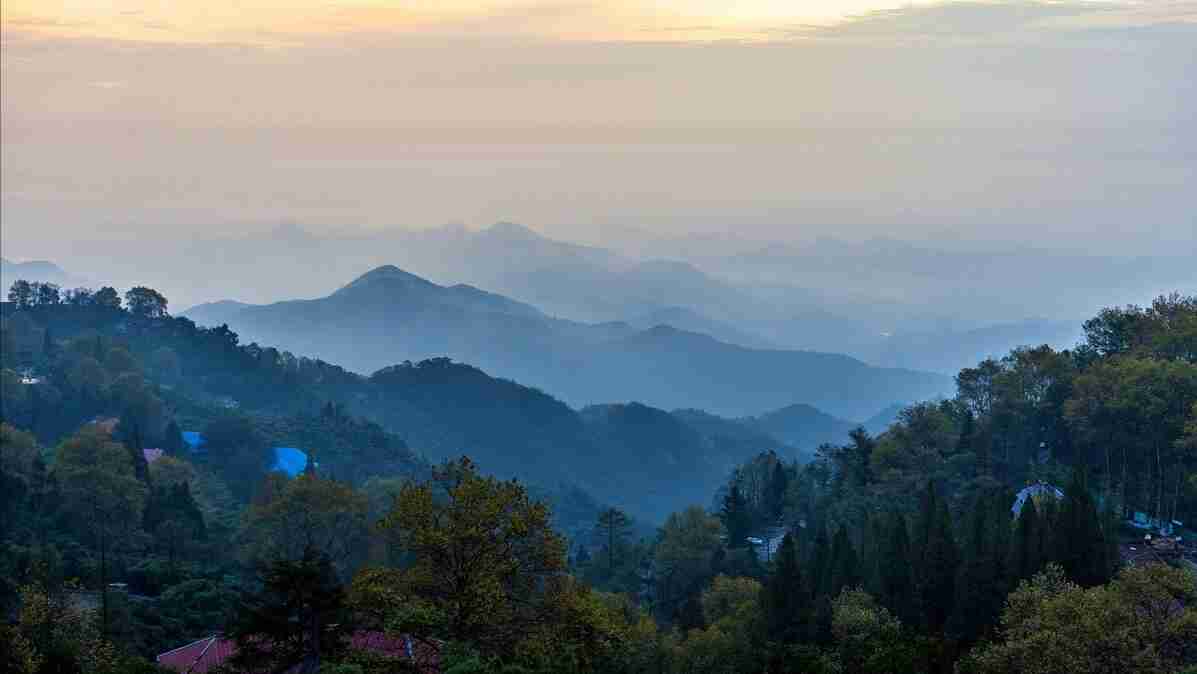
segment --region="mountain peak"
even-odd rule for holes
[[[347,290],[353,288],[359,288],[380,283],[393,284],[399,283],[411,285],[433,286],[433,283],[419,276],[405,271],[394,265],[389,264],[380,266],[365,273],[340,290]]]
[[[492,225],[484,230],[485,233],[503,238],[525,240],[539,240],[543,238],[541,235],[526,226],[517,223],[505,221],[501,221]]]

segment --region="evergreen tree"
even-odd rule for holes
[[[260,571],[261,590],[246,596],[234,621],[231,632],[237,643],[237,652],[233,659],[234,665],[249,671],[288,671],[296,667],[303,672],[317,672],[322,660],[334,656],[343,648],[349,622],[345,618],[344,595],[330,559],[308,548],[299,561],[281,560],[273,562]]]
[[[733,482],[723,500],[720,512],[720,517],[726,530],[727,540],[727,547],[732,548],[744,546],[751,529],[752,521],[749,506],[738,485]]]
[[[958,601],[954,615],[954,631],[967,642],[975,641],[994,625],[1002,608],[1006,589],[1001,575],[1003,564],[999,562],[1001,554],[994,528],[995,524],[987,498],[979,498],[968,514],[968,526],[963,565],[958,590]]]
[[[880,597],[881,603],[906,624],[914,624],[917,620],[917,615],[914,610],[915,590],[911,559],[910,543],[905,518],[900,512],[895,511],[890,515],[887,534],[879,563]]]
[[[919,562],[916,572],[918,597],[926,628],[933,634],[942,633],[954,606],[956,577],[959,556],[953,535],[950,516],[946,504],[938,497],[933,483],[928,483],[923,499],[919,528]]]
[[[841,524],[833,539],[831,549],[830,571],[828,575],[828,583],[824,589],[824,593],[833,598],[846,588],[851,589],[860,584],[859,562],[848,535],[847,528]]]
[[[793,537],[787,532],[777,552],[774,572],[766,581],[763,597],[765,619],[769,639],[782,643],[793,643],[804,637],[806,630],[806,616],[809,609],[809,599],[804,584],[799,562],[797,546]]]
[[[1108,561],[1109,548],[1103,531],[1102,520],[1088,486],[1084,470],[1078,467],[1073,473],[1058,514],[1053,539],[1055,558],[1074,582],[1086,587],[1104,584],[1110,580],[1113,565]]]
[[[596,526],[597,531],[606,543],[607,572],[609,577],[614,575],[617,556],[621,556],[623,547],[629,530],[631,520],[623,511],[617,508],[612,507],[604,510],[599,514]]]
[[[167,454],[174,455],[178,455],[182,453],[186,445],[182,437],[182,432],[176,421],[172,419],[165,428],[163,437],[162,448]]]
[[[1009,565],[1012,584],[1033,577],[1044,563],[1040,551],[1040,525],[1037,506],[1033,498],[1027,498],[1023,504],[1018,517],[1013,539],[1010,546]]]
[[[831,555],[830,545],[825,526],[819,523],[811,549],[811,556],[809,565],[810,571],[808,583],[808,591],[812,598],[816,598],[822,595],[824,588],[829,582]]]
[[[782,516],[785,504],[785,498],[789,482],[788,473],[783,462],[779,460],[774,465],[767,492],[766,506],[768,511],[768,516],[775,519]]]
[[[148,484],[149,477],[148,464],[142,451],[145,447],[146,441],[144,430],[132,408],[127,408],[122,412],[114,433],[127,449],[137,477],[141,481]]]

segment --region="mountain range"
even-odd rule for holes
[[[866,418],[892,403],[919,400],[950,393],[952,382],[948,376],[903,369],[874,367],[847,356],[809,351],[748,348],[664,324],[641,330],[625,322],[585,323],[552,317],[534,306],[467,285],[443,286],[390,265],[376,268],[326,297],[255,305],[228,303],[201,305],[184,314],[208,325],[227,324],[246,339],[329,360],[364,373],[404,360],[417,361],[441,356],[476,365],[494,374],[549,391],[576,407],[616,400],[635,400],[663,409],[696,408],[724,416],[745,416],[803,401],[842,418]]]

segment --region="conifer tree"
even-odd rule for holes
[[[821,596],[828,581],[828,576],[830,569],[831,554],[830,545],[825,526],[820,523],[816,532],[811,549],[810,572],[808,582],[809,592],[813,599]]]
[[[879,564],[880,588],[880,599],[883,605],[907,624],[917,623],[917,616],[914,610],[915,597],[913,572],[911,566],[911,558],[910,543],[905,518],[900,512],[894,511],[889,518],[887,535]]]
[[[831,549],[830,571],[828,575],[828,583],[824,589],[824,593],[833,598],[846,588],[854,588],[860,583],[859,560],[849,538],[846,527],[841,524],[833,539]]]
[[[260,570],[262,590],[246,596],[233,625],[232,634],[238,645],[232,664],[249,671],[290,671],[294,668],[306,672],[318,671],[322,660],[336,655],[346,644],[346,632],[349,624],[345,619],[344,592],[338,583],[330,560],[308,548],[299,561],[278,560]]]
[[[603,511],[599,514],[596,527],[599,533],[606,543],[607,571],[609,576],[615,573],[616,557],[620,554],[630,526],[630,518],[620,509],[612,507]]]
[[[165,428],[163,437],[162,448],[167,454],[174,455],[181,454],[185,446],[182,436],[182,432],[176,421],[172,419]]]
[[[937,495],[933,484],[928,483],[924,496],[919,528],[920,556],[916,571],[918,598],[923,612],[924,624],[932,634],[942,633],[954,606],[956,575],[959,561],[950,518],[946,505]]]
[[[766,507],[770,518],[777,518],[782,515],[785,503],[785,497],[789,482],[788,474],[783,462],[779,460],[774,465],[768,486]]]
[[[740,490],[738,485],[733,482],[723,500],[720,512],[720,517],[726,530],[727,538],[727,548],[743,547],[750,532],[752,522],[748,503]]]
[[[1109,580],[1112,565],[1108,561],[1109,549],[1103,531],[1101,517],[1088,487],[1086,476],[1082,468],[1077,468],[1073,473],[1058,514],[1053,540],[1056,559],[1074,582],[1086,587],[1103,584]]]
[[[774,573],[767,580],[763,595],[764,610],[768,635],[770,639],[781,643],[792,643],[804,637],[806,630],[806,616],[809,609],[809,598],[804,584],[799,562],[796,542],[793,537],[787,533],[778,549]]]
[[[995,526],[988,498],[979,498],[968,514],[967,537],[963,552],[964,559],[958,589],[958,601],[953,617],[955,625],[954,631],[966,641],[971,642],[978,638],[996,622],[1005,598],[1005,588],[1001,576],[1003,565],[999,560],[1001,556]]]
[[[1009,566],[1012,584],[1033,577],[1044,563],[1040,553],[1040,525],[1037,507],[1033,498],[1027,498],[1021,508],[1010,547]]]

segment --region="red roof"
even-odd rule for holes
[[[202,674],[222,664],[236,653],[235,641],[213,635],[159,655],[155,658],[159,665],[184,674]],[[405,636],[391,636],[379,631],[357,631],[350,637],[351,649],[369,651],[392,657],[413,659],[422,672],[439,672],[439,650],[433,645],[418,641]]]
[[[187,674],[202,674],[223,663],[235,653],[236,649],[235,642],[213,635],[159,655],[155,658],[159,665]]]

